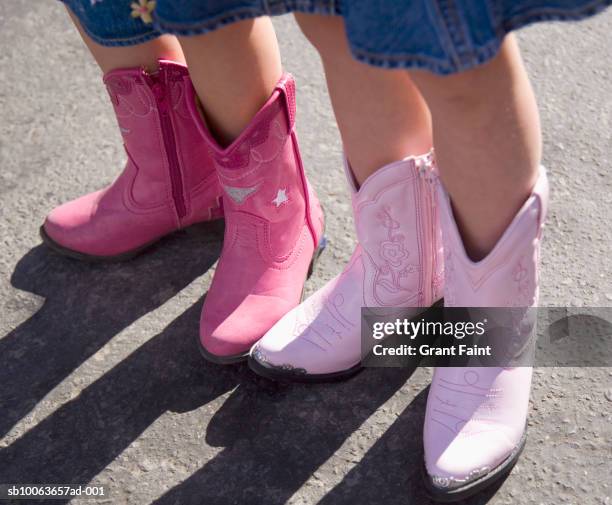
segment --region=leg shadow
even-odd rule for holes
[[[125,265],[96,265],[78,262],[58,256],[43,246],[36,246],[18,262],[10,281],[15,288],[33,293],[44,298],[44,305],[24,323],[0,339],[0,438],[4,435],[59,383],[119,332],[144,315],[160,306],[212,266],[220,254],[224,224],[217,222],[198,226],[166,238],[163,245]]]
[[[89,482],[119,455],[166,411],[184,412],[193,410],[211,401],[236,386],[246,372],[246,367],[220,367],[204,362],[197,349],[195,340],[201,307],[201,299],[173,322],[160,334],[148,341],[110,371],[6,448],[0,452],[0,482],[19,483],[61,483],[76,484]]]
[[[384,503],[388,505],[434,505],[439,502],[432,501],[425,492],[421,474],[423,462],[422,434],[428,388],[419,393],[393,424],[366,454],[360,462],[345,476],[343,480],[320,501],[319,505],[363,505],[375,503]],[[457,503],[457,505],[484,505],[493,497],[503,482],[503,480],[473,497]]]
[[[339,384],[308,386],[276,384],[254,376],[252,380],[242,382],[212,419],[208,427],[206,440],[209,445],[225,447],[222,451],[187,480],[158,499],[157,504],[189,504],[226,505],[230,503],[271,505],[285,503],[328,458],[333,455],[347,438],[352,433],[405,383],[414,370],[405,369],[369,369],[347,382]]]

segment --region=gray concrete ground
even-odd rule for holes
[[[200,308],[220,250],[221,226],[203,226],[176,234],[148,254],[124,266],[91,266],[58,257],[39,244],[38,226],[52,206],[108,183],[122,166],[123,151],[97,70],[59,4],[53,1],[3,0],[0,4],[0,247],[0,482],[105,483],[112,495],[106,503],[214,504],[428,504],[420,483],[422,420],[430,370],[368,370],[347,383],[312,387],[271,384],[254,376],[245,366],[217,367],[202,361],[194,344]],[[542,305],[609,305],[612,301],[612,236],[609,223],[612,210],[610,49],[612,45],[612,11],[576,25],[537,25],[521,32],[524,54],[539,97],[544,130],[545,158],[552,182],[552,204],[543,258]],[[504,484],[471,500],[469,504],[612,504],[612,369],[549,369],[536,370],[530,418],[530,439],[521,461]],[[286,68],[296,75],[299,86],[299,133],[307,171],[327,208],[330,247],[307,289],[310,293],[338,272],[353,248],[352,222],[340,164],[341,149],[316,53],[305,42],[290,16],[276,20]]]

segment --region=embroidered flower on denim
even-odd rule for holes
[[[134,18],[140,18],[144,24],[151,24],[153,21],[152,17],[152,13],[156,5],[156,0],[139,0],[138,3],[134,1],[131,5],[132,10],[131,15]]]

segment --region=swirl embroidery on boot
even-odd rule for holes
[[[155,107],[155,99],[151,96],[149,92],[145,91],[142,76],[137,76],[132,79],[116,75],[108,77],[105,81],[106,87],[118,117],[125,117],[133,115],[143,117],[148,115]]]
[[[517,296],[509,301],[508,305],[512,307],[528,307],[533,305],[534,299],[534,290],[531,283],[528,268],[524,266],[525,257],[520,257],[512,271],[512,278],[516,286],[517,292]]]
[[[333,300],[330,300],[330,296],[326,301],[325,308],[336,321],[345,328],[349,329],[355,326],[350,320],[343,316],[340,309],[344,304],[345,300],[343,295],[340,293],[333,295]],[[331,311],[335,309],[335,314]]]
[[[277,104],[271,107],[259,118],[257,123],[249,134],[234,151],[227,155],[219,155],[211,151],[214,161],[222,168],[244,168],[253,160],[255,164],[251,171],[256,169],[264,163],[271,161],[277,157],[285,143],[287,136],[276,116],[281,111],[280,106]],[[271,136],[271,131],[273,136],[278,142],[279,146],[272,156],[267,159],[262,156],[255,148],[265,143]]]
[[[433,301],[436,301],[443,297],[443,292],[445,275],[444,266],[438,272],[434,272],[432,280],[433,294]]]
[[[480,373],[472,368],[464,371],[462,382],[454,382],[444,379],[439,379],[438,384],[439,392],[435,394],[436,405],[432,407],[431,420],[444,427],[457,436],[471,436],[477,433],[481,433],[495,429],[493,425],[496,421],[492,416],[496,413],[498,399],[503,398],[503,390],[499,388],[483,387],[478,385],[480,378]],[[484,422],[492,426],[488,429],[483,429],[481,425],[476,428],[470,428],[470,421],[479,421],[480,424]],[[450,395],[452,398],[445,398],[444,395]]]
[[[106,83],[107,89],[110,97],[115,106],[119,106],[119,97],[129,95],[132,91],[132,84],[130,81],[119,76],[112,76],[106,79]]]
[[[454,285],[455,270],[453,257],[449,247],[445,247],[444,252],[444,269],[443,273],[444,279],[444,297],[446,306],[456,306],[456,295]]]
[[[187,105],[187,99],[185,91],[185,87],[191,84],[183,82],[183,76],[178,72],[172,72],[168,71],[168,85],[170,100],[172,108],[176,114],[184,119],[189,120],[191,119],[191,114]]]
[[[376,301],[382,306],[388,305],[378,291],[382,288],[391,293],[396,294],[407,291],[407,290],[401,286],[401,279],[421,269],[419,265],[406,264],[410,253],[405,246],[405,236],[397,230],[400,228],[400,223],[392,218],[389,206],[384,206],[377,216],[383,226],[387,231],[387,239],[382,242],[379,247],[379,256],[385,263],[380,266],[376,266],[376,272],[374,277],[373,290],[373,295]]]
[[[531,361],[533,357],[536,334],[535,330],[537,325],[537,314],[536,310],[529,306],[515,306],[505,312],[505,319],[503,324],[507,329],[507,334],[504,339],[504,347],[500,349],[500,358],[503,359],[502,364],[519,366],[527,360]]]
[[[337,340],[342,340],[343,332],[349,331],[355,327],[355,324],[345,317],[343,315],[340,309],[344,304],[344,296],[340,293],[309,300],[310,303],[304,305],[303,309],[296,319],[293,331],[293,338],[302,338],[317,347],[324,351],[332,347],[332,343],[324,335],[333,335]],[[319,318],[325,312],[331,317],[328,318]]]

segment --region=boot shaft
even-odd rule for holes
[[[203,307],[200,332],[201,350],[210,361],[225,363],[244,358],[249,349],[280,319],[299,303],[310,267],[318,252],[317,247],[322,236],[323,216],[316,197],[308,185],[301,160],[294,128],[295,116],[295,91],[293,79],[288,75],[284,75],[269,98],[238,138],[225,149],[219,146],[208,130],[203,119],[198,122],[201,134],[206,141],[223,191],[225,231],[223,248]]]
[[[172,199],[180,226],[188,224],[199,210],[192,208],[192,199],[215,182],[214,169],[206,144],[202,139],[191,111],[190,103],[195,103],[195,93],[186,66],[160,59],[158,71],[150,73],[138,68],[113,70],[104,76],[104,81],[113,105],[130,163],[134,165],[137,173],[133,183],[134,199],[145,207],[153,207]]]
[[[430,306],[442,296],[443,277],[442,244],[435,195],[436,168],[433,153],[408,158],[385,166],[370,176],[358,190],[349,163],[345,161],[345,170],[351,194],[357,237],[363,252],[367,283],[371,288],[364,291],[364,301],[369,306]]]
[[[454,217],[450,199],[442,184],[438,184],[437,194],[441,215],[440,220],[444,243],[446,278],[444,297],[446,306],[481,307],[531,307],[537,305],[539,291],[538,286],[538,271],[540,244],[548,203],[548,182],[545,167],[540,167],[539,177],[531,193],[491,252],[481,261],[473,262],[466,253]]]
[[[277,84],[273,93],[238,138],[225,148],[219,146],[202,119],[198,122],[202,137],[206,139],[209,154],[217,174],[223,195],[223,203],[226,222],[235,223],[241,227],[240,240],[256,239],[248,234],[259,226],[263,226],[276,258],[289,254],[297,242],[304,224],[308,226],[315,248],[322,233],[323,216],[318,202],[306,178],[295,133],[295,84],[291,75],[285,74]]]

